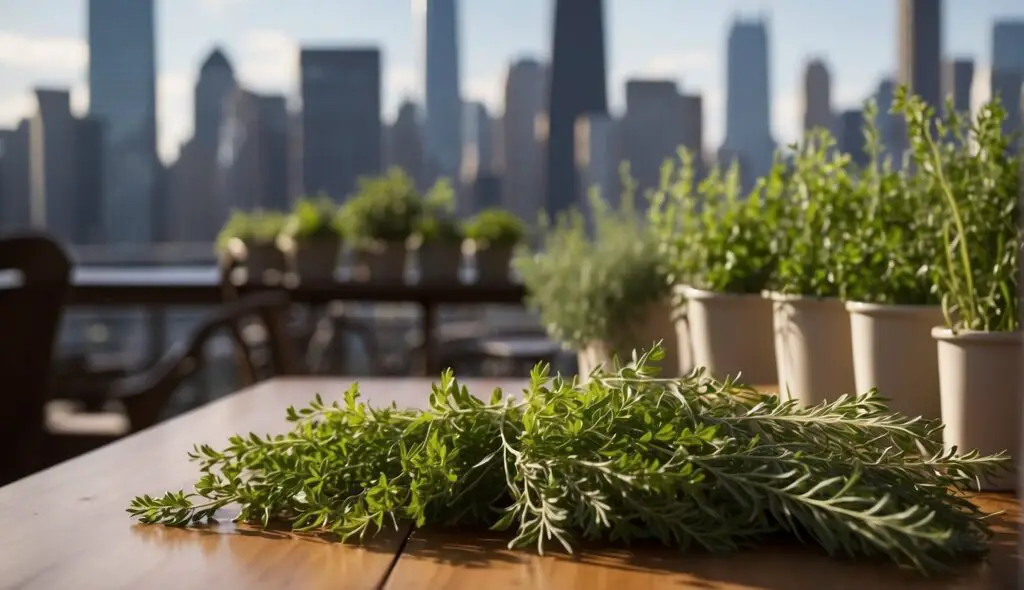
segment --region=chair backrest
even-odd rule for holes
[[[0,281],[0,448],[4,448],[4,456],[0,460],[0,485],[30,474],[42,466],[43,429],[43,411],[48,392],[52,355],[70,282],[71,263],[62,246],[44,234],[22,234],[0,238],[0,269],[5,275]]]

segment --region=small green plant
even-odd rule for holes
[[[480,212],[466,223],[466,236],[484,247],[491,245],[513,246],[521,242],[526,237],[526,224],[518,217],[509,211],[498,208],[491,208]]]
[[[256,244],[272,244],[277,240],[285,226],[287,218],[285,214],[278,212],[258,209],[250,212],[236,210],[231,213],[228,220],[218,235],[217,244],[222,250],[230,239],[238,239],[244,242]]]
[[[653,192],[647,214],[649,225],[662,251],[666,265],[665,272],[670,284],[689,285],[696,275],[698,263],[695,245],[699,238],[700,224],[699,214],[700,206],[695,184],[694,156],[684,148],[678,150],[679,165],[670,159],[665,161],[661,169],[659,188]]]
[[[589,232],[583,214],[574,209],[558,218],[551,228],[542,217],[543,244],[539,250],[524,249],[515,256],[512,264],[520,272],[528,293],[527,304],[539,313],[550,334],[564,344],[579,350],[596,341],[606,342],[617,352],[628,352],[629,348],[623,341],[631,324],[645,313],[649,304],[664,300],[670,293],[665,256],[654,234],[634,207],[635,183],[626,177],[622,202],[618,208],[612,208],[594,191],[589,198],[593,222],[593,236]]]
[[[943,449],[940,423],[893,414],[873,390],[806,408],[732,381],[718,382],[697,371],[681,379],[658,379],[655,361],[664,351],[633,351],[632,360],[616,372],[596,370],[585,385],[575,378],[552,377],[546,364],[536,366],[527,385],[510,398],[498,388],[485,397],[474,395],[447,370],[425,395],[425,410],[398,408],[387,399],[361,401],[359,384],[353,384],[339,401],[329,402],[318,396],[304,408],[287,407],[288,431],[271,435],[232,435],[222,448],[198,443],[188,455],[201,473],[193,489],[138,496],[129,503],[128,513],[142,522],[181,526],[215,520],[219,511],[238,508],[237,520],[261,526],[337,534],[342,541],[363,539],[408,522],[418,527],[451,525],[510,530],[510,547],[534,548],[541,554],[557,543],[570,552],[585,541],[655,541],[682,550],[735,551],[755,543],[775,544],[779,532],[821,546],[831,554],[846,557],[882,557],[925,573],[950,571],[959,558],[983,556],[991,538],[990,519],[963,494],[981,474],[1002,472],[1011,462],[1005,454],[990,456]]]
[[[392,168],[383,176],[360,179],[358,193],[342,206],[339,212],[339,223],[346,237],[353,240],[357,248],[363,248],[373,242],[404,242],[415,232],[424,210],[424,200],[417,191],[411,178],[398,168]]]
[[[455,202],[455,193],[448,179],[442,178],[435,183],[424,197],[423,212],[416,225],[416,233],[421,243],[433,242],[454,243],[461,243],[465,238],[464,225],[458,220],[454,218]]]
[[[327,238],[335,239],[340,236],[342,230],[338,215],[338,207],[326,196],[319,196],[314,198],[306,197],[297,200],[290,216],[284,229],[284,234],[296,240],[313,240]]]
[[[935,282],[937,269],[942,256],[940,216],[935,215],[934,183],[924,175],[894,170],[890,161],[884,157],[884,149],[877,123],[877,108],[872,100],[865,103],[864,135],[869,159],[869,165],[857,175],[854,188],[856,206],[851,213],[852,223],[840,244],[839,265],[843,270],[845,299],[853,301],[897,305],[937,305],[940,298]]]
[[[937,280],[948,327],[956,333],[962,330],[985,331],[1011,331],[1019,329],[1017,282],[1018,278],[1018,259],[1022,245],[1020,223],[1020,162],[1010,151],[1011,139],[1000,129],[1006,113],[997,100],[984,105],[973,121],[953,111],[936,119],[933,109],[901,88],[894,107],[905,116],[913,155],[913,163],[923,176],[933,181],[939,204],[934,211],[941,221],[942,263],[937,266]]]

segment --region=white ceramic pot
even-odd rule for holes
[[[1003,451],[1013,454],[1021,447],[1021,409],[1022,405],[1024,338],[1023,332],[961,332],[955,335],[948,328],[934,328],[930,333],[937,342],[942,421],[944,425],[943,440],[947,449],[955,446],[962,452],[977,450],[983,454],[993,454]],[[981,482],[984,490],[1016,490],[1017,478],[1015,472]]]
[[[491,245],[475,251],[476,282],[480,284],[495,285],[505,284],[509,283],[510,267],[514,249],[512,245]]]
[[[444,284],[460,284],[459,273],[462,261],[462,243],[438,242],[426,242],[421,244],[417,251],[419,271],[419,279],[421,283]]]
[[[887,398],[891,409],[912,417],[920,416],[929,419],[939,419],[941,415],[938,369],[934,340],[931,335],[932,328],[943,324],[945,320],[940,306],[889,305],[857,302],[847,302],[846,308],[849,313],[856,391],[862,393],[874,388],[883,396]]]
[[[781,396],[790,396],[803,406],[812,406],[827,400],[833,400],[844,394],[855,393],[850,324],[849,316],[842,301],[835,298],[815,298],[772,293],[776,362]]]
[[[281,278],[286,268],[286,258],[284,254],[275,243],[244,241],[245,251],[246,269],[249,281],[276,282]]]
[[[675,333],[675,340],[677,348],[677,358],[680,375],[689,374],[695,366],[692,341],[690,320],[688,316],[687,301],[685,295],[688,285],[678,285],[674,287],[672,298],[673,321]]]
[[[657,364],[661,367],[660,377],[676,377],[681,376],[678,351],[679,345],[673,320],[674,314],[674,307],[670,300],[649,304],[645,314],[638,320],[617,336],[615,345],[600,341],[593,342],[578,353],[579,375],[586,376],[596,365],[603,364],[607,370],[614,370],[613,359],[617,357],[620,363],[628,363],[634,350],[649,350],[653,344],[660,340],[665,353],[665,358]]]
[[[307,281],[326,282],[335,280],[335,271],[337,270],[341,243],[339,238],[319,238],[311,240],[296,240],[294,253],[296,272],[302,280]]]
[[[390,284],[400,284],[405,282],[405,274],[407,250],[404,242],[387,242],[372,245],[357,252],[356,278],[361,281]]]
[[[687,301],[687,313],[694,365],[706,367],[711,376],[722,379],[739,375],[742,382],[753,385],[778,385],[773,329],[772,302],[757,294],[726,294],[685,287],[683,293]]]

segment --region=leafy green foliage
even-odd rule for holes
[[[236,210],[232,212],[217,238],[218,247],[223,248],[229,239],[236,238],[243,241],[264,244],[274,243],[285,227],[287,219],[286,215],[280,212],[258,209],[250,212]]]
[[[421,242],[434,242],[461,243],[465,237],[465,232],[463,224],[453,217],[455,206],[455,195],[450,183],[447,179],[439,179],[424,198],[423,211],[416,224],[416,234]]]
[[[701,224],[699,216],[700,203],[695,191],[695,181],[694,156],[685,147],[678,150],[679,166],[673,160],[666,160],[661,169],[659,188],[653,192],[647,214],[651,231],[660,245],[666,265],[667,278],[671,284],[691,284],[698,272],[699,266],[696,243],[700,237],[699,231]]]
[[[466,222],[466,236],[479,243],[501,245],[514,245],[522,241],[526,234],[526,226],[521,219],[509,211],[498,208],[490,208],[482,211]]]
[[[839,253],[845,278],[844,291],[846,299],[854,301],[902,305],[935,305],[939,303],[938,289],[935,284],[937,264],[941,256],[940,216],[934,214],[933,195],[927,179],[919,175],[894,170],[891,161],[886,160],[877,121],[877,109],[871,100],[865,103],[864,133],[870,164],[857,175],[854,188],[854,202],[859,204],[851,210],[853,222],[843,237]]]
[[[1019,328],[1017,305],[1018,258],[1023,243],[1019,223],[1020,160],[1009,151],[1011,138],[1002,133],[1001,125],[1006,113],[997,100],[984,105],[973,121],[953,111],[940,118],[918,98],[900,91],[894,107],[905,115],[915,165],[923,177],[932,183],[938,205],[933,208],[941,220],[941,261],[936,268],[943,309],[952,330],[1011,331]]]
[[[524,249],[515,256],[512,263],[521,275],[527,290],[527,305],[538,312],[552,337],[566,345],[581,349],[593,341],[604,341],[614,349],[631,349],[620,340],[628,333],[628,327],[646,313],[648,304],[666,299],[670,293],[665,255],[654,235],[634,206],[635,186],[626,182],[627,188],[618,208],[612,208],[594,191],[590,196],[590,208],[593,225],[592,236],[582,212],[573,210],[559,217],[550,229],[542,218],[543,244],[539,250]]]
[[[385,242],[402,242],[408,239],[414,232],[424,209],[424,200],[418,192],[412,179],[399,168],[392,168],[384,176],[360,179],[358,193],[343,205],[339,213],[339,222],[346,236],[355,240],[357,247],[365,247],[368,242],[380,241]]]
[[[338,207],[326,196],[319,196],[314,198],[306,197],[297,200],[290,216],[283,231],[288,236],[298,240],[310,240],[320,238],[335,238],[340,236],[342,231],[338,216]]]
[[[471,524],[512,531],[511,547],[533,546],[542,553],[554,539],[569,551],[582,539],[638,540],[654,539],[675,547],[731,551],[782,530],[840,556],[881,555],[927,573],[947,569],[953,558],[984,553],[990,533],[982,513],[956,490],[969,486],[977,474],[998,472],[1008,457],[944,452],[937,424],[890,413],[874,391],[805,408],[732,382],[717,382],[697,372],[681,379],[659,379],[653,360],[663,352],[655,348],[613,373],[596,370],[586,384],[549,375],[547,365],[538,365],[519,400],[495,390],[487,400],[473,396],[448,370],[431,390],[425,411],[364,404],[354,383],[341,402],[327,403],[318,396],[306,408],[287,408],[292,429],[284,434],[232,436],[223,450],[201,443],[190,455],[202,472],[193,492],[137,497],[127,510],[143,522],[181,526],[210,519],[223,507],[240,505],[239,520],[267,526],[280,521],[296,530],[327,530],[347,539],[362,538],[407,520],[417,524]]]

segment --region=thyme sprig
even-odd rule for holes
[[[514,532],[510,547],[534,546],[541,553],[554,541],[570,552],[581,539],[656,540],[677,547],[730,552],[772,533],[787,532],[839,556],[880,555],[927,573],[946,569],[955,557],[983,554],[991,533],[981,512],[963,494],[980,475],[1004,468],[1008,458],[943,450],[940,423],[893,414],[874,390],[805,408],[730,380],[717,382],[698,370],[683,379],[659,379],[656,364],[664,352],[656,346],[613,373],[598,368],[587,382],[549,375],[547,365],[537,365],[524,392],[513,398],[496,389],[487,401],[474,396],[447,370],[432,388],[426,411],[370,406],[360,400],[358,385],[352,385],[341,402],[327,403],[319,395],[306,407],[286,411],[293,428],[285,434],[233,436],[224,450],[198,444],[190,455],[203,472],[193,491],[135,498],[127,510],[143,522],[181,526],[210,519],[229,504],[241,507],[236,519],[265,526],[280,521],[294,529],[336,532],[343,540],[362,538],[406,520],[417,524],[474,524]]]

